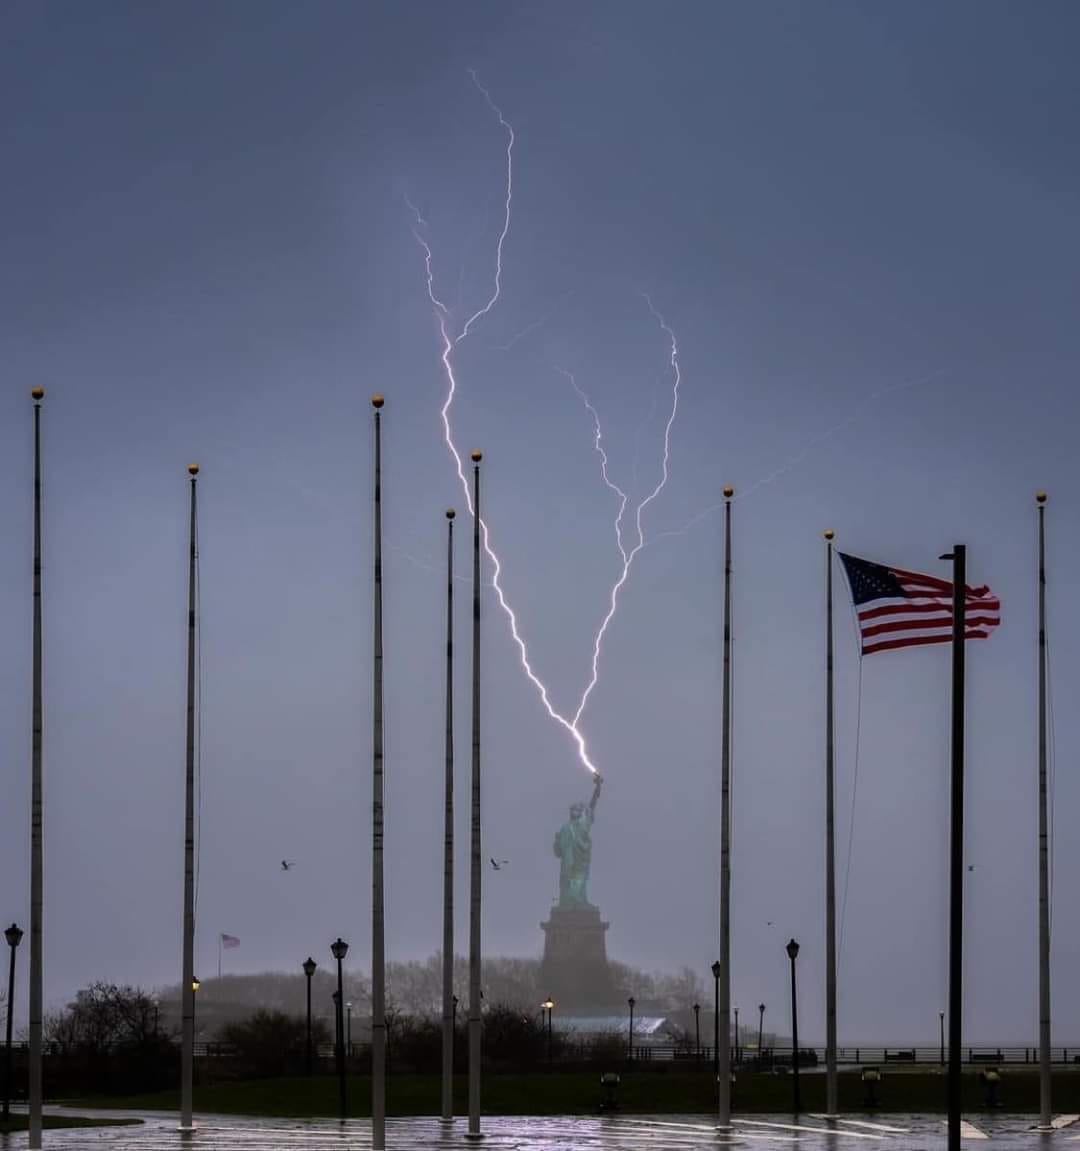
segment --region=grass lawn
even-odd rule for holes
[[[337,1080],[329,1076],[206,1083],[195,1087],[194,1106],[198,1112],[286,1117],[335,1117],[338,1113]],[[483,1081],[483,1113],[495,1115],[596,1114],[601,1100],[600,1070],[523,1074],[488,1074]],[[716,1104],[710,1072],[620,1070],[619,1107],[624,1114],[709,1114]],[[946,1110],[946,1076],[937,1070],[886,1068],[876,1094],[882,1112],[936,1112]],[[742,1073],[737,1079],[733,1099],[736,1111],[747,1113],[791,1112],[792,1076]],[[387,1114],[401,1116],[438,1115],[440,1106],[440,1081],[437,1075],[400,1075],[387,1080]],[[1038,1112],[1038,1074],[1033,1070],[1003,1070],[999,1094],[1003,1107],[1011,1112]],[[155,1110],[179,1110],[178,1090],[137,1096],[80,1098],[69,1102],[73,1106]],[[1054,1075],[1054,1101],[1057,1112],[1080,1111],[1080,1073],[1065,1071]],[[866,1111],[866,1090],[857,1072],[840,1072],[839,1081],[840,1109],[851,1112]],[[800,1076],[803,1111],[812,1112],[824,1110],[825,1075],[804,1073]],[[370,1079],[352,1075],[347,1084],[349,1116],[370,1116]],[[988,1110],[978,1071],[966,1072],[963,1079],[965,1112]],[[455,1077],[455,1112],[467,1111],[467,1078]]]
[[[119,1119],[45,1115],[43,1119],[43,1126],[48,1129],[114,1126],[126,1126],[141,1125],[143,1120],[135,1118],[119,1118]],[[15,1113],[6,1121],[0,1118],[0,1134],[24,1131],[28,1129],[28,1115]]]

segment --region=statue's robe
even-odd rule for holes
[[[560,860],[560,891],[559,906],[565,908],[588,908],[587,887],[591,862],[591,825],[593,821],[592,812],[587,809],[580,817],[568,820],[560,829],[555,838],[553,846],[554,853]]]

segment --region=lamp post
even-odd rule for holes
[[[939,1012],[940,1036],[940,1062],[941,1066],[945,1066],[945,1029],[944,1025],[945,1013],[943,1010]]]
[[[632,996],[628,997],[629,1015],[629,1020],[628,1045],[629,1059],[632,1063],[633,1057],[633,1030],[634,1010],[636,999]]]
[[[193,1130],[193,1102],[195,1015],[194,937],[195,927],[194,849],[196,821],[195,794],[195,771],[197,724],[200,697],[196,653],[201,650],[201,632],[198,625],[199,585],[198,581],[197,488],[199,465],[193,463],[188,466],[190,482],[187,642],[184,868],[181,975],[181,1087],[180,1130]],[[41,1146],[34,1143],[31,1132],[30,1147]],[[33,1027],[33,1011],[31,1011],[31,1031]]]
[[[10,1114],[12,1033],[14,996],[14,986],[16,951],[24,932],[13,922],[4,934],[10,949],[10,956],[8,990],[6,1028],[6,1042],[3,1117],[6,1124]]]
[[[456,1022],[458,1003],[459,1001],[457,995],[452,995],[452,1024],[454,1033],[456,1036]]]
[[[792,1060],[793,1082],[793,1096],[794,1112],[797,1116],[801,1109],[799,1083],[798,1037],[797,1012],[797,1000],[795,962],[799,951],[799,944],[792,937],[786,945],[786,951],[790,961],[791,969],[791,1004],[793,1055]]]
[[[192,995],[191,1021],[192,1033],[192,1059],[191,1063],[192,1071],[192,1078],[194,1082],[194,1053],[195,1041],[197,1033],[196,1024],[196,1007],[197,993],[201,987],[201,982],[197,977],[193,976],[191,985]]]
[[[737,1006],[733,1008],[734,1016],[734,1060],[737,1065],[739,1062],[739,1009]]]
[[[759,1062],[762,1057],[763,1051],[763,1022],[766,1005],[762,1003],[758,1005],[759,1015],[758,1053]]]
[[[305,1060],[306,1074],[310,1076],[312,1072],[312,1017],[311,1008],[312,978],[317,968],[317,963],[309,956],[304,962],[302,966],[306,981],[306,1056]]]
[[[547,1063],[550,1065],[552,1057],[552,1011],[555,1004],[552,998],[549,995],[541,1005],[546,1012]]]
[[[714,1034],[713,1057],[715,1075],[719,1077],[719,1055],[720,1035],[719,1012],[719,983],[722,970],[721,963],[718,961],[713,964],[711,969],[714,977]]]
[[[701,1055],[700,1030],[700,1003],[694,1003],[693,1008],[695,1019],[695,1032],[696,1056],[699,1062]]]
[[[342,963],[348,951],[348,944],[340,937],[331,944],[332,955],[337,963],[336,1020],[336,1049],[339,1086],[339,1099],[340,1119],[345,1120],[347,1113],[347,1105],[344,1048],[344,1032],[342,1015],[343,1001],[343,978]]]
[[[346,1004],[346,1054],[350,1059],[352,1055],[351,1034],[351,1016],[352,1004],[349,1000]]]

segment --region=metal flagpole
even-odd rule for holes
[[[473,583],[472,779],[471,816],[470,962],[469,1039],[469,1069],[468,1086],[469,1106],[467,1139],[480,1139],[481,1055],[481,895],[482,873],[481,841],[480,740],[480,582],[481,569],[480,548],[480,464],[482,453],[475,449],[471,454],[473,465],[473,507],[474,529]]]
[[[1040,1129],[1050,1130],[1052,1120],[1051,1083],[1050,936],[1049,903],[1047,760],[1047,678],[1045,542],[1045,515],[1046,493],[1041,491],[1036,494],[1038,517],[1038,647],[1039,671],[1038,763],[1039,827],[1039,1052],[1040,1078]]]
[[[182,1024],[181,1113],[180,1130],[192,1130],[195,991],[193,987],[194,908],[194,778],[196,697],[195,680],[197,517],[197,479],[200,466],[192,464],[187,468],[190,477],[189,578],[187,655],[186,772],[185,797],[184,872],[181,1005]]]
[[[381,409],[384,403],[383,395],[375,394],[372,398],[375,428],[374,527],[373,718],[372,942],[372,1148],[377,1151],[385,1149],[385,1075],[386,1071],[384,893],[383,851],[384,837],[383,778],[384,768],[383,745],[383,678],[381,468]]]
[[[835,858],[834,790],[835,786],[834,721],[833,550],[834,531],[825,531],[827,571],[826,587],[827,599],[826,688],[826,1113],[834,1117],[837,1111],[836,961]]]
[[[966,578],[966,546],[957,544],[951,552],[940,558],[953,560],[952,712],[950,886],[949,979],[948,1096],[948,1151],[961,1151],[961,1053],[962,1007],[964,761]]]
[[[453,533],[455,512],[453,508],[446,510],[447,526],[447,605],[446,686],[444,858],[442,1031],[442,1118],[449,1121],[453,1116],[453,1058],[454,1052],[453,987],[454,936],[453,913],[454,763],[453,725]]]
[[[718,1122],[721,1127],[730,1126],[730,983],[730,839],[731,817],[730,788],[731,760],[731,708],[732,690],[731,667],[731,628],[732,618],[731,595],[732,562],[731,501],[735,489],[727,485],[723,490],[725,533],[723,654],[721,801],[720,922],[720,978],[718,982]]]
[[[39,386],[32,389],[34,417],[34,532],[33,545],[32,758],[30,970],[29,993],[29,1149],[39,1149],[42,1145],[42,1046],[43,978],[42,928],[43,922],[43,797],[42,774],[43,731],[42,645],[41,470],[40,431],[41,404],[45,390]]]

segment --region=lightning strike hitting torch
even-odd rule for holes
[[[636,543],[628,552],[622,539],[622,523],[629,496],[609,478],[598,413],[570,373],[565,372],[593,419],[596,451],[601,455],[603,481],[621,499],[614,529],[623,566],[610,594],[608,609],[594,639],[590,678],[572,719],[567,717],[552,704],[548,689],[532,668],[526,645],[501,583],[502,564],[491,543],[488,525],[481,516],[480,523],[483,546],[493,566],[492,584],[500,606],[508,618],[523,670],[538,692],[548,716],[566,730],[575,742],[582,765],[595,776],[600,773],[588,754],[587,742],[579,727],[587,702],[597,683],[603,639],[617,610],[619,594],[629,576],[634,559],[646,544],[642,516],[648,505],[655,500],[667,482],[670,453],[670,433],[677,411],[680,375],[675,335],[646,294],[645,302],[670,341],[670,364],[674,379],[671,410],[665,428],[661,478],[654,488],[635,508]],[[447,395],[440,412],[447,446],[451,453],[469,512],[473,514],[471,491],[451,427],[450,412],[458,386],[453,363],[454,351],[498,302],[501,292],[503,248],[510,229],[513,183],[513,161],[514,131],[472,69],[469,76],[506,133],[506,192],[503,225],[496,245],[494,282],[491,296],[454,334],[450,310],[435,292],[432,250],[424,234],[426,223],[418,209],[405,197],[415,221],[413,234],[424,255],[427,292],[434,310],[442,342],[441,360],[447,381]]]

